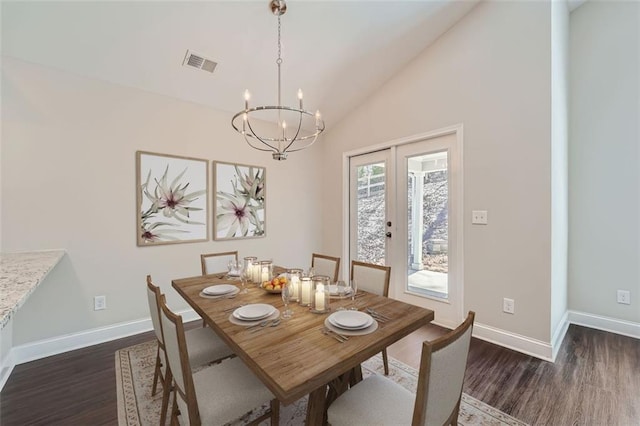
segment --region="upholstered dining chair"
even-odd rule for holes
[[[382,296],[388,297],[391,267],[362,262],[353,260],[351,263],[350,280],[356,280],[358,290],[362,290]],[[384,371],[385,376],[389,374],[388,359],[386,348],[382,352]]]
[[[162,426],[166,419],[171,385],[167,366],[165,345],[160,313],[162,305],[166,304],[165,297],[158,286],[154,285],[150,275],[147,275],[147,296],[153,328],[157,339],[157,351],[152,390],[152,396],[156,394],[158,382],[162,386],[163,392],[161,419]],[[190,364],[197,367],[224,359],[233,355],[233,351],[209,328],[197,328],[185,331],[185,343],[189,348]]]
[[[164,335],[166,352],[169,365],[169,374],[173,381],[173,405],[171,419],[171,424],[180,424],[193,426],[206,425],[221,425],[226,424],[268,401],[271,403],[271,409],[257,420],[254,424],[271,417],[271,425],[277,425],[279,416],[279,402],[274,396],[246,366],[238,357],[222,361],[220,364],[210,366],[196,372],[192,372],[189,353],[190,349],[186,343],[185,332],[181,316],[175,314],[163,303],[161,311],[161,319]]]
[[[456,425],[460,407],[463,384],[475,313],[471,310],[464,322],[457,328],[431,342],[425,341],[423,345],[416,395],[389,379],[378,375],[371,376],[349,389],[334,401],[328,410],[328,422],[333,426],[361,424],[372,425]]]
[[[311,267],[312,267],[317,275],[325,275],[331,278],[333,282],[337,282],[339,275],[340,257],[335,257],[316,253],[312,253]]]
[[[202,275],[206,275],[225,272],[228,271],[228,264],[230,260],[238,261],[238,251],[230,251],[228,252],[211,253],[205,254],[201,254],[201,261]]]

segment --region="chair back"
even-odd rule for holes
[[[386,297],[388,296],[390,276],[391,267],[373,264],[357,261],[351,261],[351,267],[350,278],[357,281],[358,290],[364,290],[371,293]]]
[[[471,310],[464,322],[458,327],[447,334],[431,342],[424,342],[423,345],[418,384],[412,424],[417,425],[439,425],[450,424],[457,419],[460,403],[475,313]]]
[[[184,327],[181,316],[174,314],[164,302],[161,307],[161,320],[165,341],[165,348],[167,359],[174,383],[175,389],[175,396],[179,410],[185,421],[184,423],[190,425],[201,425],[198,407],[188,354],[185,336]]]
[[[335,257],[314,253],[312,253],[311,265],[317,275],[325,275],[331,278],[333,283],[338,280],[340,263],[340,257]]]
[[[154,332],[160,345],[164,344],[162,328],[160,317],[160,312],[161,300],[164,304],[163,296],[159,287],[154,285],[150,275],[147,275],[146,282],[147,280],[147,292],[149,309]]]
[[[201,254],[201,261],[202,275],[206,275],[225,272],[228,271],[228,264],[230,260],[238,260],[238,251],[230,251],[228,252],[221,252],[217,253]]]

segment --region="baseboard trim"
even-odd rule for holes
[[[640,324],[628,321],[575,311],[567,311],[563,317],[554,334],[551,344],[531,338],[476,322],[474,326],[473,336],[480,339],[523,353],[548,361],[554,361],[570,324],[578,325],[601,330],[640,339]],[[16,365],[101,343],[153,330],[150,318],[137,320],[94,329],[29,343],[13,347],[0,366],[0,389],[1,391]],[[178,312],[186,323],[200,318],[191,308]]]
[[[565,312],[556,329],[551,341],[552,355],[552,362],[555,362],[557,355],[568,330],[570,323],[568,319],[568,311]]]
[[[548,361],[553,361],[553,351],[551,345],[548,343],[493,327],[475,321],[473,329],[473,336],[482,340],[523,353]]]
[[[50,356],[86,347],[153,330],[150,317],[138,320],[116,324],[111,326],[97,328],[29,343],[13,347],[9,355],[13,359],[14,365],[17,365]],[[178,311],[185,322],[198,319],[199,317],[193,309]]]
[[[569,310],[568,313],[568,321],[572,324],[588,327],[634,338],[640,339],[640,323],[623,320],[582,312]]]
[[[13,361],[13,357],[11,351],[2,361],[0,365],[0,391],[2,390],[13,370],[15,366],[15,362]]]

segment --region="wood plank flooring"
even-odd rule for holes
[[[464,388],[465,392],[499,409],[533,425],[616,425],[625,426],[640,425],[640,340],[571,325],[555,364],[550,363],[476,339],[472,341]],[[17,366],[0,394],[0,426],[49,425],[117,425],[114,355],[115,350],[153,339],[152,333],[145,333],[39,360]],[[442,335],[447,330],[431,325],[422,328],[389,348],[389,355],[418,368],[422,341]]]

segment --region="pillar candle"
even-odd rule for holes
[[[311,301],[312,285],[312,284],[311,280],[307,277],[306,277],[302,279],[301,284],[301,304],[305,305],[309,305]]]
[[[318,311],[324,311],[325,309],[325,299],[324,286],[321,284],[319,284],[316,290],[315,297],[315,310]]]
[[[300,287],[299,277],[296,275],[292,275],[290,280],[291,292],[291,298],[295,300],[298,300],[299,296],[299,285]]]
[[[260,265],[258,264],[253,264],[252,267],[252,281],[256,283],[259,283],[260,281]]]

